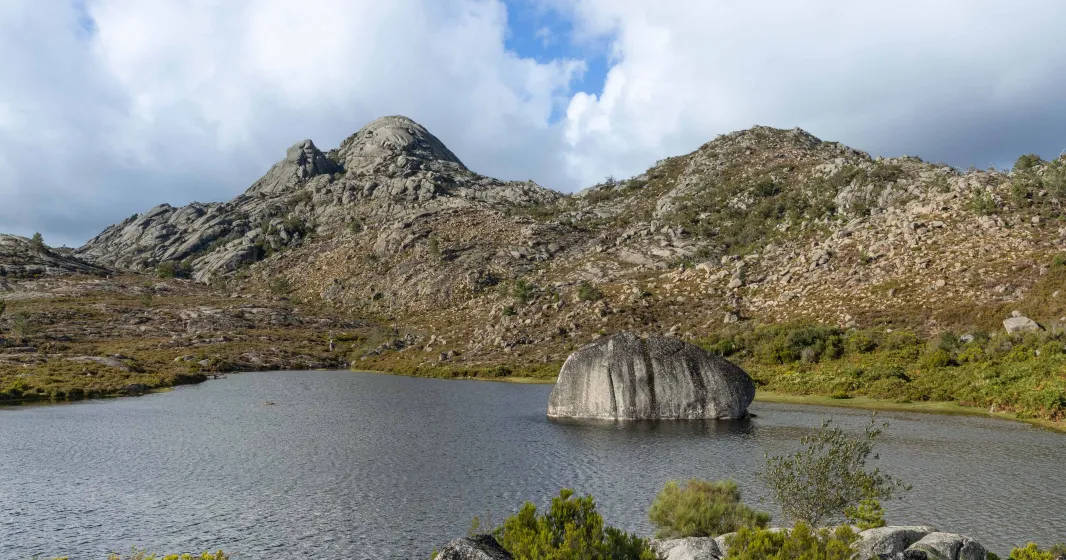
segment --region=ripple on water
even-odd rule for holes
[[[609,423],[548,421],[544,414],[550,386],[433,380],[340,372],[274,372],[242,375],[145,397],[60,406],[0,410],[0,551],[17,558],[79,551],[96,557],[132,546],[188,551],[220,546],[253,558],[277,553],[360,558],[421,558],[448,539],[464,533],[474,515],[500,520],[528,499],[543,506],[562,486],[593,494],[609,523],[650,534],[645,512],[667,479],[733,478],[752,503],[765,493],[754,477],[764,455],[795,450],[799,438],[828,415],[847,428],[859,429],[868,417],[863,411],[755,403],[756,419],[740,422]],[[902,500],[885,504],[891,522],[926,523],[969,534],[1001,553],[1029,538],[1044,543],[1066,539],[1063,436],[1024,425],[978,418],[884,412],[892,425],[880,443],[881,465],[916,487]]]

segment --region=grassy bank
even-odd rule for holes
[[[812,325],[773,325],[738,330],[701,341],[702,346],[741,364],[754,376],[760,392],[781,402],[786,394],[795,401],[837,406],[875,407],[938,412],[983,414],[1022,420],[1053,427],[1066,426],[1066,333],[1047,331],[1022,334],[955,333],[946,331],[927,338],[908,330],[842,330],[835,327]]]
[[[1066,433],[1066,422],[1054,422],[1029,418],[1019,418],[1016,414],[999,412],[994,413],[982,408],[962,406],[955,402],[914,402],[906,403],[860,397],[842,399],[819,395],[800,395],[780,393],[769,391],[758,391],[754,400],[759,402],[821,406],[883,411],[891,411],[974,416],[994,418],[1002,420],[1024,422],[1045,428]]]

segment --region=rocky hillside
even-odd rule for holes
[[[236,286],[276,286],[357,316],[377,318],[423,337],[447,341],[426,345],[476,362],[515,352],[558,361],[560,348],[610,330],[633,329],[698,337],[732,321],[810,320],[847,326],[898,325],[933,330],[950,327],[993,327],[1014,307],[1025,307],[1054,292],[1042,289],[1066,233],[1058,218],[1066,186],[1064,163],[1022,158],[1016,171],[962,171],[910,157],[881,159],[801,131],[758,127],[721,136],[687,155],[662,160],[639,177],[606,182],[569,197],[531,183],[497,181],[471,171],[433,135],[408,118],[389,116],[371,123],[325,154],[308,139],[291,147],[283,159],[245,193],[230,202],[156,208],[111,227],[76,251],[77,256],[104,266],[143,272],[163,266],[203,281],[214,278]],[[1066,309],[1040,301],[1038,320],[1053,321]]]
[[[911,157],[879,158],[801,131],[758,127],[721,136],[688,154],[662,160],[637,177],[607,181],[570,196],[527,182],[502,181],[477,174],[423,127],[405,117],[386,117],[371,123],[326,153],[305,139],[244,193],[229,202],[157,207],[110,227],[65,259],[138,275],[191,277],[210,299],[237,294],[309,306],[332,318],[313,323],[318,330],[341,329],[347,320],[377,328],[338,342],[338,351],[359,367],[383,369],[442,367],[457,371],[554,371],[572,349],[608,332],[662,333],[699,340],[759,324],[797,322],[865,329],[910,329],[923,335],[1002,331],[1001,321],[1017,310],[1053,330],[1066,321],[1066,231],[1060,215],[1066,196],[1066,158],[1050,162],[1024,155],[1012,170],[960,170]],[[238,322],[212,330],[218,335],[242,331]]]

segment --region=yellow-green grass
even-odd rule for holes
[[[1066,432],[1066,422],[1055,422],[1030,418],[1020,418],[1013,414],[1004,412],[991,412],[987,409],[960,405],[955,402],[915,402],[903,403],[864,397],[838,398],[822,395],[803,395],[764,391],[756,391],[755,401],[759,402],[805,405],[887,411],[914,412],[920,413],[977,416],[1013,421],[1019,421],[1058,431]]]

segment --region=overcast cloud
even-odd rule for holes
[[[756,124],[804,128],[824,139],[841,141],[877,155],[916,155],[961,166],[1009,165],[1021,152],[1058,156],[1066,144],[1066,4],[1055,0],[876,2],[831,1],[729,2],[662,0],[514,0],[509,7],[496,0],[244,0],[5,0],[0,7],[0,231],[26,235],[40,230],[51,244],[79,244],[109,224],[157,204],[228,199],[245,189],[296,141],[309,137],[326,150],[376,116],[404,113],[425,125],[476,171],[511,179],[530,179],[559,190],[576,190],[609,176],[636,174],[662,157],[688,152],[716,135]],[[547,50],[525,58],[507,49],[508,10],[530,7],[561,12],[572,25],[567,29],[530,28]],[[605,43],[611,52],[605,80],[582,79],[592,57],[602,56]],[[563,42],[588,47],[587,57],[553,58],[547,46]],[[603,83],[602,91],[575,91],[575,84]]]

